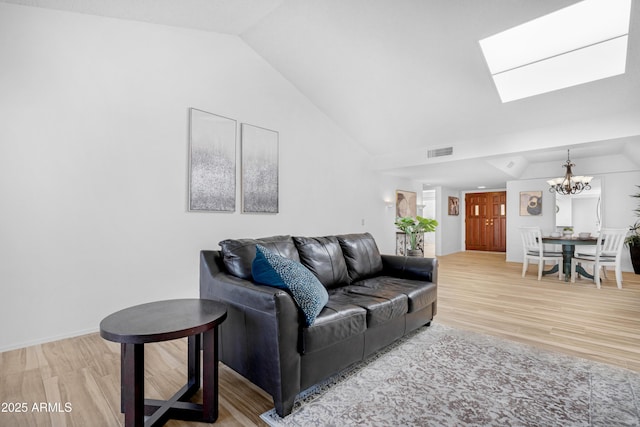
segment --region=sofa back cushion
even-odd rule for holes
[[[301,263],[314,274],[323,285],[329,289],[350,284],[347,267],[339,241],[334,235],[327,237],[292,237],[299,254]]]
[[[299,262],[300,260],[297,250],[291,236],[285,235],[254,239],[229,239],[221,241],[219,244],[222,250],[223,260],[226,268],[229,273],[237,277],[247,280],[252,280],[252,275],[251,270],[253,261],[256,255],[256,245],[259,244],[271,251],[283,257]]]
[[[374,276],[380,273],[383,268],[381,256],[373,236],[369,233],[363,233],[361,234],[350,234],[337,236],[339,242],[344,255],[350,279],[352,282]]]

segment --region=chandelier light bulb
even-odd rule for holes
[[[570,160],[569,150],[567,150],[567,162],[562,166],[566,168],[565,176],[546,181],[550,186],[549,191],[564,195],[569,195],[578,194],[585,190],[590,190],[591,188],[590,183],[593,177],[587,176],[574,176],[572,172],[572,167],[576,166]]]

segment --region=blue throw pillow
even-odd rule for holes
[[[262,284],[288,290],[293,297],[295,302],[304,314],[307,326],[312,325],[317,316],[328,301],[328,294],[325,288],[313,274],[308,269],[298,262],[278,255],[270,251],[263,246],[258,244],[256,248],[256,256],[252,264],[252,274],[255,281]]]

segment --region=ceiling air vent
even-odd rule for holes
[[[453,147],[447,147],[445,148],[441,148],[428,150],[428,158],[432,158],[445,156],[449,156],[453,154]]]

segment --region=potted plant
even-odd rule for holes
[[[406,217],[400,217],[396,219],[395,224],[398,229],[407,235],[409,244],[409,248],[407,251],[407,256],[422,256],[422,252],[418,248],[418,235],[423,233],[435,231],[438,223],[435,219],[425,218],[417,215],[416,218]]]
[[[640,220],[637,220],[633,225],[628,228],[632,233],[628,235],[625,240],[625,245],[629,247],[630,255],[635,274],[640,274]],[[637,214],[635,215],[640,217],[640,206],[633,211]],[[640,192],[635,194],[631,195],[631,197],[640,198]]]

